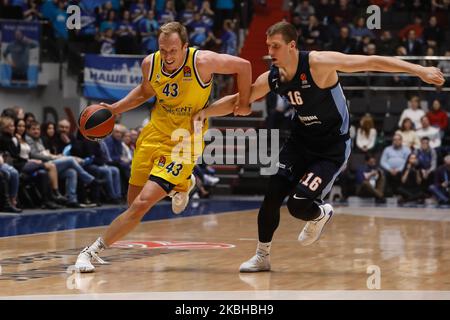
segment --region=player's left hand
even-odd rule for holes
[[[420,73],[419,74],[419,78],[420,76],[421,80],[427,83],[441,86],[444,84],[445,80],[443,74],[439,68],[433,67],[423,67]]]

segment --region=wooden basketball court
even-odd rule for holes
[[[78,274],[72,272],[72,266],[80,249],[100,236],[105,227],[98,227],[30,235],[0,238],[0,298],[52,298],[189,299],[247,299],[360,298],[391,298],[412,297],[450,298],[450,210],[424,209],[370,208],[342,207],[336,209],[336,213],[318,242],[308,247],[302,247],[296,240],[303,224],[289,215],[283,207],[280,226],[276,233],[271,255],[272,272],[245,274],[238,273],[239,265],[254,254],[257,235],[256,219],[257,210],[239,211],[157,221],[144,222],[122,242],[122,247],[109,249],[101,257],[112,264],[98,266],[94,274]],[[379,277],[378,289],[373,287],[375,272]]]

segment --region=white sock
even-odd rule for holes
[[[271,242],[264,243],[262,242],[258,242],[256,253],[258,255],[262,257],[266,257],[266,256],[270,255]]]
[[[102,237],[100,237],[90,246],[89,246],[88,250],[93,251],[97,253],[101,252],[102,251],[107,248],[106,243],[105,245],[104,241]]]

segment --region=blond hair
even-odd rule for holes
[[[186,28],[180,23],[176,21],[172,21],[174,22],[169,22],[161,26],[158,32],[158,39],[161,34],[163,34],[167,36],[171,34],[176,33],[178,34],[182,43],[182,45],[186,44],[188,41],[188,34]]]

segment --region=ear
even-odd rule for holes
[[[187,41],[182,47],[183,50],[186,50],[187,49],[189,45]]]
[[[297,49],[296,48],[296,41],[292,40],[289,44],[289,48],[293,50]]]

